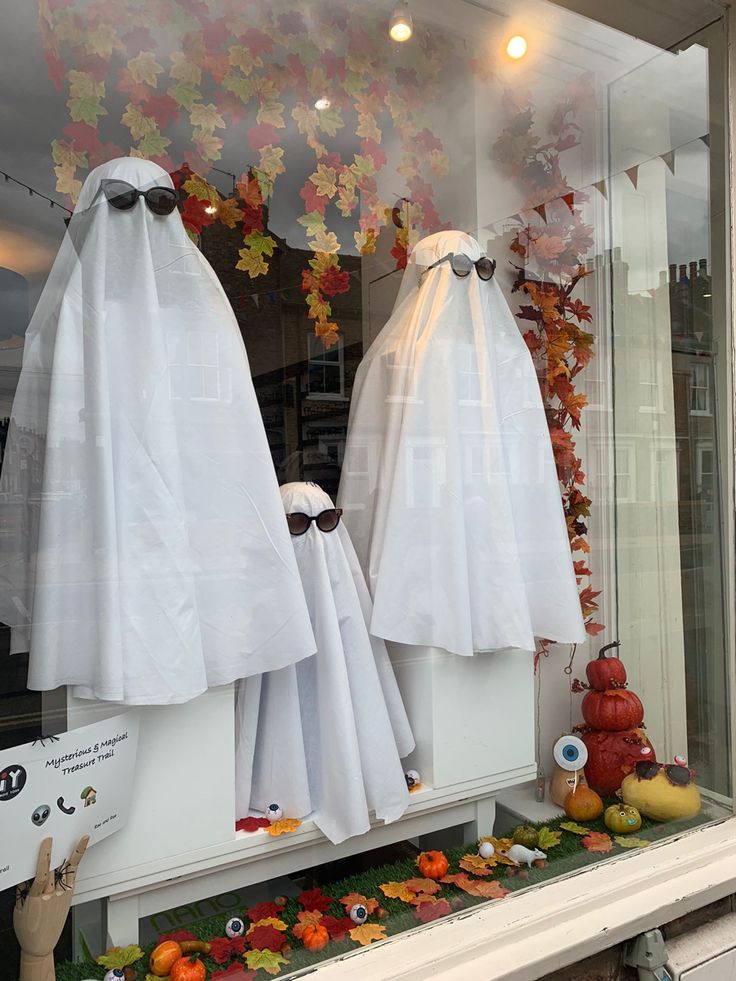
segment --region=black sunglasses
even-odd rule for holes
[[[290,513],[286,515],[289,529],[292,536],[302,536],[309,530],[312,522],[316,523],[318,528],[323,532],[332,532],[337,528],[343,509],[335,508],[325,510],[314,517],[301,512]]]
[[[174,189],[163,186],[155,186],[144,191],[137,188],[125,181],[113,179],[103,179],[101,183],[101,188],[109,204],[117,210],[126,211],[132,209],[136,204],[139,197],[143,197],[149,210],[156,215],[163,216],[171,214],[177,206],[178,200],[178,194]]]
[[[479,278],[485,281],[491,280],[496,270],[496,261],[483,256],[474,262],[471,258],[464,254],[449,253],[427,268],[427,272],[445,262],[449,262],[454,274],[461,278],[467,277],[474,267]]]
[[[652,761],[638,761],[635,766],[636,775],[639,779],[646,780],[653,779],[662,770],[663,770],[669,782],[676,786],[685,786],[690,783],[692,776],[691,771],[687,767],[677,764],[664,764]]]

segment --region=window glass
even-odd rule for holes
[[[635,15],[624,6],[590,19],[564,5],[524,0],[506,11],[486,2],[155,0],[45,0],[9,10],[0,47],[0,75],[7,98],[0,189],[0,819],[8,818],[14,859],[0,870],[2,947],[16,977],[25,937],[11,934],[16,884],[32,875],[41,841],[53,835],[57,867],[85,829],[92,831],[64,931],[51,942],[63,981],[84,981],[118,969],[144,981],[155,946],[164,960],[195,944],[208,978],[262,969],[281,976],[732,814],[729,683],[731,402],[725,34],[719,6]]]

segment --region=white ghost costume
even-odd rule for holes
[[[467,255],[474,262],[483,255],[478,243],[466,233],[446,230],[423,239],[412,251],[393,314],[365,355],[355,379],[338,501],[373,596],[372,635],[408,644],[436,647],[461,655],[508,648],[534,650],[535,636],[568,643],[583,642],[585,633],[548,427],[532,359],[496,280],[482,281],[474,268],[466,278],[457,277],[447,261],[428,271],[428,267],[450,253]]]
[[[0,510],[6,530],[0,546],[0,619],[12,627],[12,651],[30,650],[29,688],[45,690],[72,684],[75,695],[133,704],[183,703],[211,687],[290,664],[314,652],[315,645],[242,338],[235,317],[215,273],[187,235],[177,211],[165,216],[153,214],[141,196],[129,211],[115,210],[100,191],[102,179],[121,179],[139,189],[173,185],[165,171],[150,161],[125,157],[95,168],[86,179],[68,230],[26,334],[23,364],[13,408],[0,488]]]
[[[317,644],[317,654],[296,665],[239,683],[236,704],[236,801],[238,818],[277,802],[286,817],[310,817],[333,844],[370,830],[370,811],[386,823],[398,819],[406,809],[409,798],[401,761],[414,747],[414,741],[384,642],[369,636],[370,596],[347,532],[341,522],[333,532],[321,532],[313,521],[305,534],[292,538]],[[334,506],[328,495],[315,484],[299,482],[284,485],[281,490],[285,512],[317,515]]]

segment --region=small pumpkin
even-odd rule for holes
[[[528,826],[521,825],[516,828],[513,835],[513,843],[520,844],[530,849],[536,848],[538,844],[539,834],[537,830]]]
[[[626,689],[614,688],[603,691],[594,690],[587,692],[582,701],[581,709],[585,722],[594,729],[609,731],[622,731],[636,728],[641,725],[644,715],[643,705],[635,693]]]
[[[197,954],[180,958],[172,965],[169,977],[170,981],[206,981],[206,969],[203,963]]]
[[[320,951],[326,946],[330,938],[328,930],[320,923],[308,924],[304,929],[302,935],[302,943],[305,948],[312,951]]]
[[[579,784],[576,789],[570,792],[565,799],[564,808],[566,815],[574,821],[592,821],[600,817],[604,810],[603,801],[597,793],[584,784]]]
[[[604,822],[607,828],[614,833],[618,835],[632,833],[641,829],[642,821],[641,816],[639,812],[635,807],[623,804],[615,804],[606,808],[604,815]]]
[[[182,955],[182,948],[178,942],[171,940],[165,940],[158,944],[154,949],[150,956],[150,970],[152,974],[158,977],[164,977],[168,976],[173,965]]]
[[[449,867],[449,863],[443,852],[434,850],[420,853],[417,859],[417,865],[419,870],[424,877],[434,879],[441,879],[447,874]]]
[[[606,658],[606,651],[619,647],[618,641],[603,647],[599,652],[596,659],[589,662],[586,667],[586,675],[589,685],[596,690],[602,691],[612,688],[621,688],[626,684],[627,676],[624,664],[618,657]]]

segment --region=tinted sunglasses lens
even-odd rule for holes
[[[690,781],[690,774],[687,768],[677,765],[668,765],[666,768],[666,774],[672,783],[679,786],[686,786]]]
[[[339,509],[328,509],[320,514],[317,518],[317,527],[323,532],[330,532],[336,529],[339,522],[340,514]]]
[[[481,279],[487,281],[491,279],[495,272],[495,263],[487,257],[482,257],[476,264],[476,269],[478,274]]]
[[[641,779],[653,779],[659,771],[659,764],[649,761],[639,761],[635,765],[636,775]]]
[[[146,192],[146,201],[150,209],[154,214],[162,216],[171,214],[177,205],[177,193],[172,189],[164,187],[154,187]]]
[[[118,210],[130,210],[136,203],[138,195],[136,189],[125,182],[119,181],[108,181],[103,186],[104,193],[110,205]]]
[[[467,255],[457,254],[459,255],[454,255],[450,261],[454,273],[461,277],[467,277],[473,268],[473,264]]]
[[[309,528],[311,523],[309,516],[303,513],[287,514],[287,521],[290,533],[294,536],[304,535]]]

